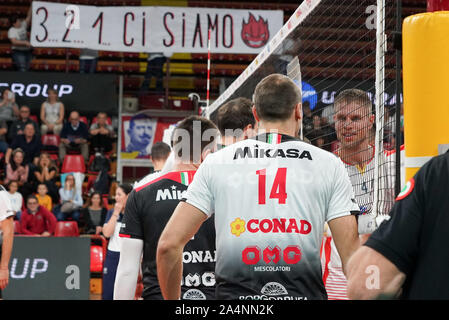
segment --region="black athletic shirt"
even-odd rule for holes
[[[179,202],[182,198],[194,176],[195,171],[187,171],[185,172],[171,172],[141,186],[137,186],[132,192],[128,198],[120,232],[121,237],[140,239],[144,241],[142,268],[144,290],[141,296],[145,299],[163,299],[157,277],[156,258],[157,244],[162,232]],[[195,236],[185,246],[183,256],[183,274],[181,299],[215,299],[215,231],[213,218],[205,221]]]
[[[402,299],[449,299],[449,279],[447,275],[449,268],[449,252],[446,239],[449,229],[449,153],[445,154],[435,157],[421,168],[415,176],[407,184],[399,195],[391,213],[391,219],[382,223],[379,227],[370,237],[365,245],[372,248],[380,253],[393,263],[402,272],[406,274],[406,278],[403,288]]]

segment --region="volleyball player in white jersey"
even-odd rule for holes
[[[356,201],[360,208],[361,215],[372,212],[374,186],[375,148],[373,144],[373,137],[375,116],[372,111],[372,103],[365,91],[357,89],[348,89],[341,92],[334,101],[334,107],[335,113],[334,117],[336,134],[341,146],[336,152],[339,158],[344,162],[353,187]],[[345,275],[343,274],[341,261],[330,233],[328,231],[323,241],[321,255],[323,267],[323,280],[330,300],[340,300],[347,299],[347,284]],[[394,200],[393,190],[394,186],[394,171],[393,162],[384,159],[381,169],[386,171],[381,175],[383,179],[379,180],[381,192],[379,213],[387,214]]]
[[[157,253],[158,277],[164,299],[179,299],[182,271],[182,253],[184,246],[204,222],[214,213],[217,240],[216,271],[217,299],[327,299],[326,292],[322,280],[319,252],[325,221],[329,224],[344,264],[359,245],[356,220],[351,213],[358,213],[358,207],[353,201],[353,192],[347,173],[342,162],[332,154],[304,142],[295,137],[299,131],[302,116],[300,91],[293,81],[281,74],[273,74],[263,79],[255,88],[253,114],[259,126],[259,135],[230,145],[207,157],[200,167],[182,202],[177,207],[160,238]]]
[[[0,300],[1,298],[1,290],[5,289],[9,282],[9,261],[11,256],[13,244],[14,230],[14,212],[12,209],[10,200],[7,191],[0,184]]]

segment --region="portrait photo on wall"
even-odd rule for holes
[[[157,126],[157,119],[151,118],[144,114],[137,114],[132,116],[122,116],[122,136],[121,151],[122,155],[129,159],[142,158],[150,158],[151,148],[154,142]]]

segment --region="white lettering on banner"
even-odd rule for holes
[[[283,24],[283,10],[219,9],[213,8],[177,7],[152,7],[148,6],[134,7],[101,7],[32,1],[32,15],[31,42],[34,47],[63,47],[86,48],[100,50],[134,52],[177,52],[204,53],[207,48],[208,30],[211,30],[211,52],[222,53],[258,53],[281,28]]]
[[[80,288],[80,270],[78,266],[74,265],[70,265],[66,267],[65,273],[70,275],[66,278],[66,280],[65,285],[68,290],[79,290]]]
[[[44,85],[33,83],[28,84],[18,83],[8,83],[2,82],[4,83],[0,83],[0,87],[9,87],[12,92],[19,96],[36,97],[41,96],[46,97],[48,96],[47,91],[50,86],[47,84],[42,84]],[[70,95],[73,91],[73,86],[69,84],[63,84],[59,85],[55,84],[52,88],[56,90],[59,98],[65,95]]]
[[[215,262],[216,260],[216,252],[215,250],[212,256],[212,253],[208,250],[204,251],[187,251],[183,252],[183,263],[206,263]]]
[[[22,272],[21,274],[17,274],[16,271],[18,264],[18,260],[19,259],[15,258],[12,260],[11,269],[11,278],[16,279],[25,279],[27,276],[29,268],[30,263],[30,259],[28,258],[27,257],[24,261]],[[39,258],[35,258],[37,259],[33,259],[33,261],[30,273],[30,278],[33,279],[37,276],[35,274],[44,273],[48,270],[48,260]]]

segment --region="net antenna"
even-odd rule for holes
[[[288,63],[287,68],[287,76],[295,82],[299,88],[301,93],[301,97],[303,96],[302,83],[301,70],[298,56],[296,56]],[[300,139],[303,140],[304,136],[303,131],[303,125],[302,121],[303,117],[301,119],[300,135]]]

